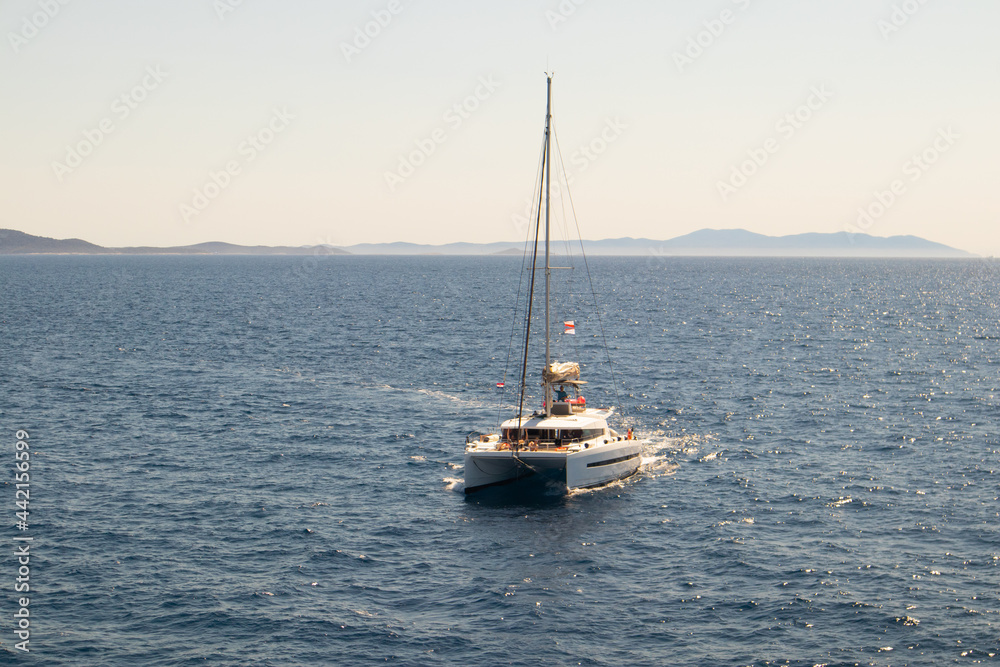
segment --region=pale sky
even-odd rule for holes
[[[877,236],[912,234],[981,254],[1000,255],[997,157],[1000,152],[1000,3],[995,0],[538,0],[383,0],[362,2],[305,0],[9,0],[0,4],[0,96],[0,226],[56,238],[78,237],[104,245],[176,245],[215,240],[244,244],[299,245],[400,241],[431,243],[520,240],[524,232],[514,221],[531,195],[542,136],[546,69],[554,72],[554,121],[584,237],[596,239],[626,236],[667,239],[703,228],[738,228],[771,235],[862,230]]]

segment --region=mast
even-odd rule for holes
[[[551,137],[551,90],[552,78],[551,74],[547,73],[547,104],[545,134],[545,363],[543,379],[548,372],[550,367],[550,278],[551,274],[550,253],[550,181],[551,159],[550,143]],[[546,416],[552,416],[552,390],[549,382],[544,380],[544,396]]]
[[[522,427],[523,421],[523,414],[524,396],[526,385],[528,356],[530,340],[532,315],[535,290],[535,280],[537,273],[538,247],[541,218],[541,203],[546,187],[546,183],[539,183],[539,204],[536,214],[532,259],[527,302],[527,309],[525,321],[524,348],[522,358],[519,405],[518,410],[518,440],[523,439],[524,431]],[[547,111],[546,130],[542,157],[543,171],[547,170],[549,150],[548,133],[548,109]],[[548,323],[546,329],[546,354],[548,358]],[[548,220],[546,214],[546,235],[548,235]],[[548,321],[548,307],[545,314]],[[546,393],[549,385],[545,384]]]

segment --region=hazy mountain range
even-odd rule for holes
[[[705,229],[668,240],[622,238],[583,242],[587,253],[593,255],[731,256],[902,257],[973,257],[971,253],[913,236],[874,237],[866,234],[838,233],[808,233],[776,237],[763,235],[740,229],[722,230]],[[210,242],[178,247],[103,247],[78,239],[57,240],[5,229],[0,231],[0,254],[172,254],[195,255],[217,254],[234,255],[477,255],[522,254],[523,245],[515,242],[477,243],[454,243],[442,245],[403,243],[360,244],[341,248],[330,246],[243,246],[220,242]],[[566,247],[561,242],[555,246],[557,250]]]
[[[299,255],[312,254],[318,250],[326,254],[350,254],[340,249],[316,246],[310,247],[298,247],[242,246],[220,242],[207,242],[189,246],[167,247],[104,247],[78,239],[57,239],[35,236],[18,231],[0,228],[0,254],[175,254],[194,255],[217,254],[267,255]]]

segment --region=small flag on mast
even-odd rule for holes
[[[500,382],[496,383],[497,388],[502,388],[505,386],[505,382]]]
[[[564,321],[564,334],[571,335],[575,335],[575,321]]]

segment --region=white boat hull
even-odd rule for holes
[[[539,451],[479,451],[467,451],[465,455],[465,493],[471,493],[486,487],[510,483],[538,473],[565,484],[567,490],[590,488],[604,485],[630,476],[637,471],[641,463],[642,441],[621,439],[573,452]]]
[[[569,490],[591,488],[631,476],[637,471],[641,463],[642,442],[637,440],[621,440],[608,445],[576,452],[567,457],[566,479]]]

